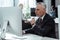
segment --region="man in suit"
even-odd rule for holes
[[[33,27],[29,30],[26,30],[25,33],[29,33],[38,35],[42,36],[55,38],[56,37],[55,34],[55,23],[53,19],[46,13],[46,7],[44,3],[41,2],[37,3],[37,6],[35,10],[36,15],[39,17],[35,23],[35,20],[33,18],[30,23],[32,26]]]

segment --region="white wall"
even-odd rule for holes
[[[50,10],[51,6],[51,0],[44,0],[44,2],[46,5],[46,12],[49,13],[50,13],[51,8]]]
[[[56,8],[59,4],[60,6],[60,0],[55,0]]]
[[[0,0],[0,7],[12,7],[13,5],[13,0]]]
[[[59,31],[59,40],[60,38],[60,4],[58,7],[58,13],[59,23],[58,27]]]

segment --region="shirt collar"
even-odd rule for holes
[[[39,17],[43,20],[45,15],[41,16],[43,17]]]

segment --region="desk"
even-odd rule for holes
[[[22,36],[20,36],[20,37],[10,33],[6,33],[6,35],[5,39],[8,40],[59,40],[57,39],[50,38],[46,37],[43,37],[31,34],[26,34]]]
[[[29,37],[26,39],[28,40],[59,40],[57,39],[51,38],[39,36],[31,34],[27,34],[23,36]]]

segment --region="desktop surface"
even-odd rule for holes
[[[18,36],[10,33],[6,33],[6,35],[5,39],[8,40],[59,40],[57,39],[46,37],[39,36],[32,34],[26,34],[22,36]]]

